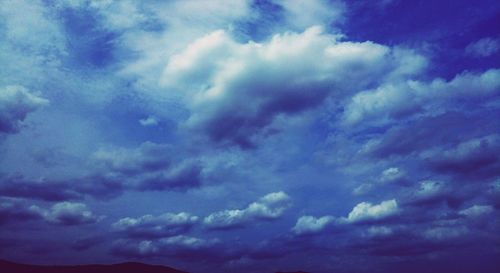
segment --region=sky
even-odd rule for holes
[[[300,270],[317,273],[382,272],[472,272],[495,273],[500,269],[500,4],[497,0],[374,1],[284,0],[139,1],[117,0],[0,0],[0,259],[36,264],[76,264],[133,261],[166,265],[194,273],[209,272],[233,272],[256,273]]]

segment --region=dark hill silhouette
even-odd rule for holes
[[[11,273],[187,273],[187,272],[174,269],[169,267],[156,265],[151,265],[133,262],[108,265],[86,265],[64,266],[48,266],[32,265],[20,264],[2,260],[0,260],[0,272]]]

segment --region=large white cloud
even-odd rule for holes
[[[0,133],[16,133],[29,113],[34,111],[43,106],[48,104],[48,100],[45,99],[31,93],[25,88],[21,86],[7,86],[0,89]]]
[[[185,125],[189,128],[199,130],[207,134],[212,140],[247,146],[252,145],[252,138],[272,122],[277,115],[291,115],[318,106],[330,95],[341,97],[380,82],[382,78],[411,73],[399,67],[408,65],[400,60],[417,56],[412,52],[399,49],[392,51],[387,47],[370,42],[341,42],[338,36],[323,33],[322,27],[316,26],[307,29],[302,33],[286,33],[273,36],[271,40],[263,43],[241,43],[234,41],[223,29],[206,35],[193,42],[183,51],[171,57],[164,71],[161,82],[167,92],[176,92],[183,95],[191,114]]]
[[[212,229],[225,229],[239,227],[247,223],[258,220],[272,220],[281,217],[284,212],[290,207],[291,203],[290,197],[285,192],[276,192],[265,195],[257,201],[250,204],[244,209],[225,210],[213,213],[206,217],[205,217],[203,222],[206,227]]]

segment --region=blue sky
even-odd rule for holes
[[[43,0],[3,0],[0,9],[0,257],[18,262],[51,264],[108,263],[130,260],[167,265],[194,272],[266,272],[302,270],[313,272],[495,272],[499,269],[500,191],[500,3],[496,1],[440,1],[215,0],[211,1]]]

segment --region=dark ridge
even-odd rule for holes
[[[11,273],[102,273],[174,273],[186,273],[188,272],[174,269],[169,267],[156,265],[151,265],[133,262],[108,265],[86,265],[64,266],[46,266],[34,265],[20,264],[2,260],[0,260],[0,272]]]

